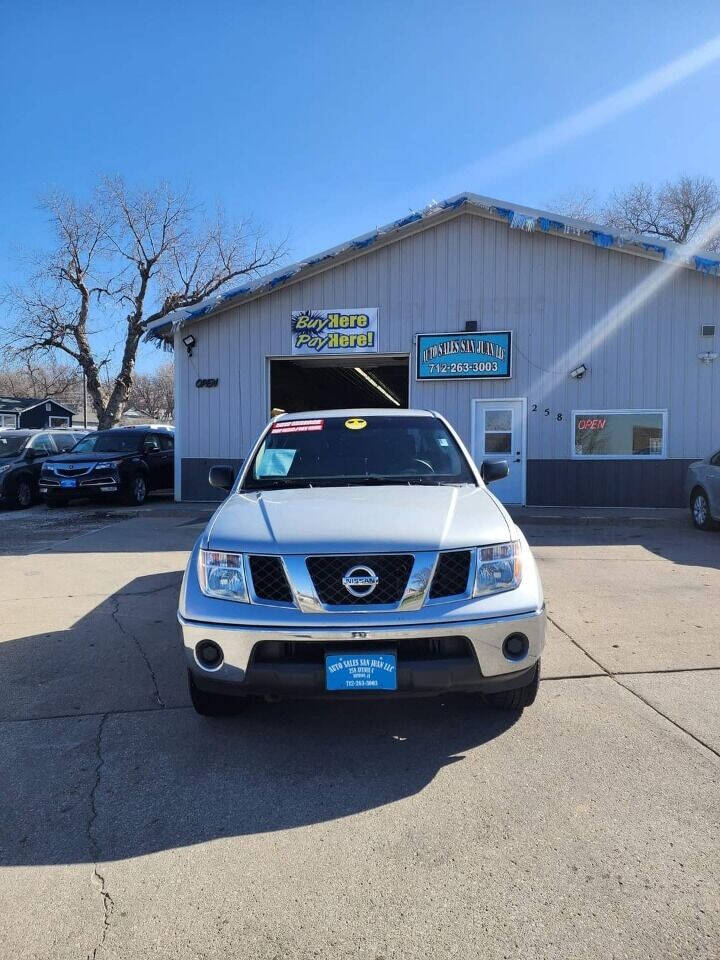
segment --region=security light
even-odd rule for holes
[[[588,370],[588,367],[583,363],[577,367],[570,371],[570,377],[574,379],[581,379],[585,374]]]
[[[196,343],[195,337],[191,334],[183,337],[183,342],[187,349],[187,353],[189,357],[192,356],[192,352],[194,347]]]

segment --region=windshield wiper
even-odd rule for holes
[[[340,477],[327,477],[313,478],[312,483],[318,486],[346,486],[379,485],[438,485],[448,482],[428,476],[367,474],[363,475]]]
[[[472,483],[467,480],[451,480],[436,478],[432,476],[409,476],[369,474],[365,475],[338,477],[326,476],[307,478],[270,477],[248,482],[241,489],[248,492],[265,490],[322,487],[372,486],[393,485],[413,485],[440,486]]]
[[[240,490],[248,492],[278,489],[304,488],[308,487],[311,488],[316,481],[304,478],[291,478],[281,477],[273,478],[269,477],[253,481],[244,485]]]

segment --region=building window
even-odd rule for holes
[[[508,409],[485,410],[485,454],[509,454],[512,450],[512,410]]]
[[[16,425],[16,418],[14,414],[0,414],[0,428],[9,428],[13,429]]]
[[[651,458],[658,459],[666,458],[667,410],[585,410],[573,412],[572,458],[623,459]]]
[[[49,427],[51,428],[70,427],[69,417],[55,416],[51,416],[49,419]]]

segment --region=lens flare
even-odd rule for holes
[[[437,190],[439,186],[448,194],[457,188],[466,190],[467,184],[497,179],[527,167],[532,162],[556,151],[584,135],[591,133],[647,102],[720,59],[720,34],[661,67],[648,73],[616,92],[534,133],[528,135],[474,163],[458,170],[440,185],[435,183],[433,189]]]
[[[592,372],[592,353],[596,350],[623,325],[681,270],[686,269],[688,260],[704,251],[709,244],[720,234],[720,212],[688,242],[675,247],[669,259],[658,264],[645,279],[630,291],[582,336],[571,345],[560,358],[531,385],[530,395],[542,402],[559,377],[567,375],[571,367],[575,367],[580,363],[588,363]]]

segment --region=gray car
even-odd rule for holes
[[[704,530],[715,529],[720,523],[720,450],[702,460],[691,463],[688,469],[685,491],[686,501],[690,507],[695,526]]]
[[[232,712],[249,696],[314,696],[347,698],[474,691],[498,707],[521,710],[535,701],[545,632],[545,607],[539,573],[525,538],[486,484],[507,474],[507,463],[487,462],[478,470],[455,433],[441,416],[429,411],[371,409],[285,414],[271,421],[235,480],[230,467],[212,467],[209,482],[230,491],[192,550],[182,585],[178,611],[193,705],[202,715]]]

